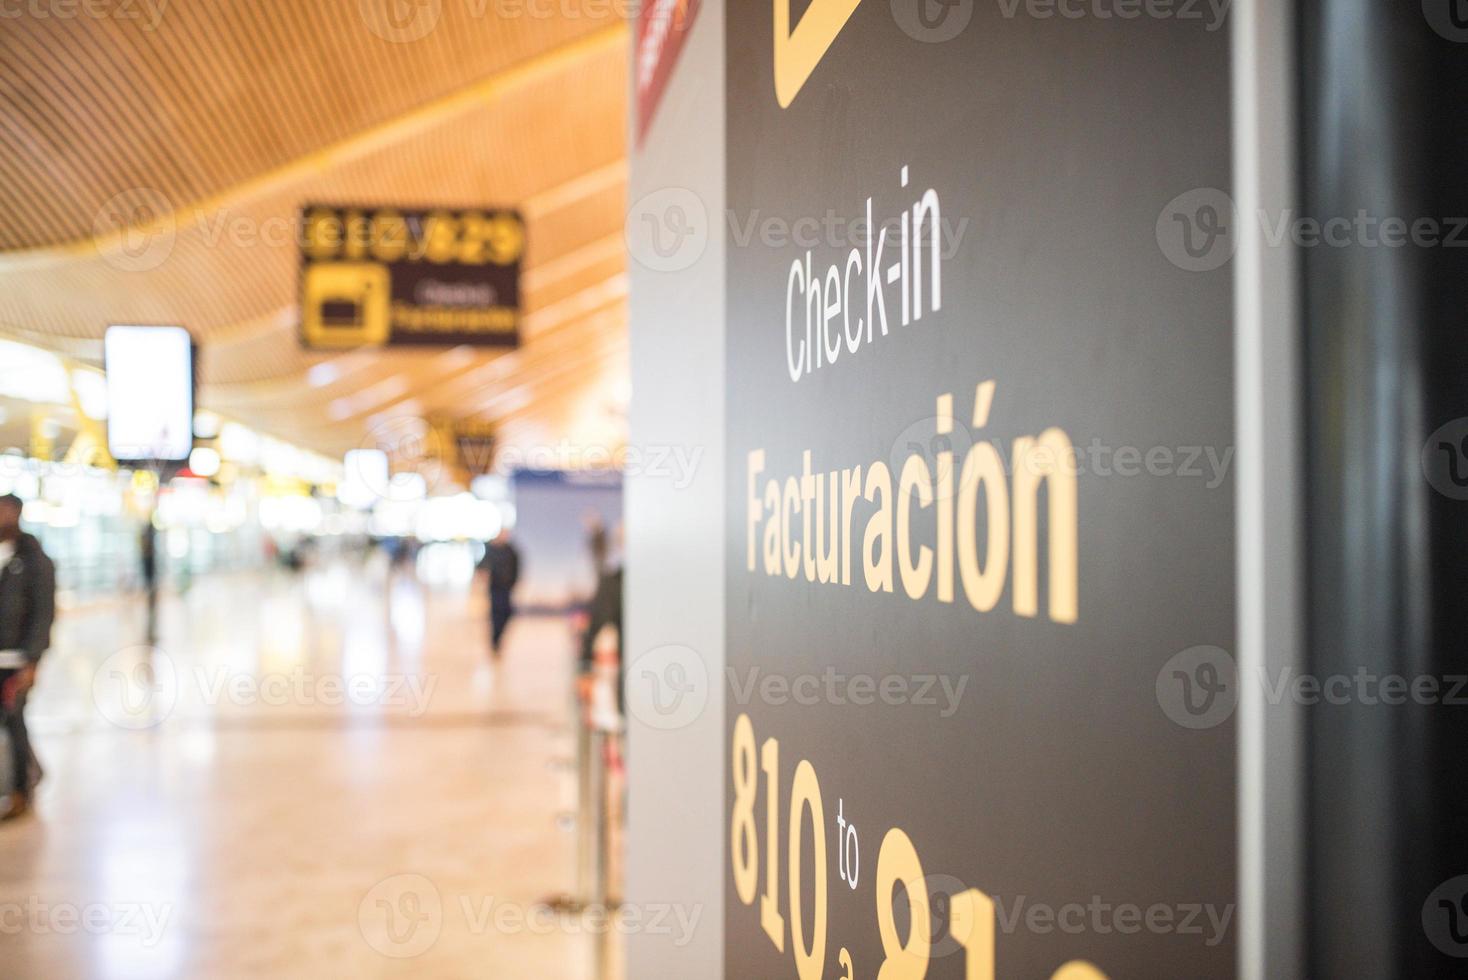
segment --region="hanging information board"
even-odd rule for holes
[[[421,210],[313,205],[302,210],[301,337],[304,346],[318,350],[390,345],[461,345],[518,346],[520,309],[519,274],[525,243],[524,223],[516,212],[496,209]]]

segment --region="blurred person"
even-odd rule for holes
[[[622,705],[622,671],[623,566],[619,556],[613,556],[609,547],[605,557],[606,565],[598,570],[597,587],[589,608],[587,626],[582,636],[582,645],[578,663],[579,687],[583,701],[590,702],[594,682],[595,660],[598,636],[610,626],[615,636],[615,657],[617,665],[617,705]],[[614,533],[616,550],[621,551],[622,529],[619,524]]]
[[[13,494],[0,497],[0,718],[8,735],[11,760],[11,782],[7,806],[0,819],[11,820],[29,812],[33,785],[40,780],[41,771],[30,744],[24,713],[28,693],[34,683],[37,664],[49,647],[55,609],[55,569],[36,538],[20,530],[23,502]]]
[[[513,613],[512,592],[518,581],[520,568],[520,553],[512,542],[508,528],[502,528],[493,540],[488,543],[481,566],[487,573],[490,601],[491,651],[495,659],[500,656],[503,637]]]
[[[139,552],[142,580],[145,592],[147,621],[146,630],[146,642],[150,645],[156,644],[157,636],[158,569],[157,554],[157,531],[150,518],[143,526],[141,531]]]
[[[315,542],[309,537],[302,535],[293,540],[281,553],[281,562],[284,568],[293,573],[300,573],[306,570],[310,562]]]
[[[413,569],[418,555],[421,549],[421,543],[415,535],[390,537],[386,540],[384,545],[389,558],[389,569],[395,572],[405,569]]]
[[[588,547],[595,576],[599,578],[605,569],[608,551],[608,537],[605,524],[600,514],[594,510],[589,510],[582,519],[587,531]]]

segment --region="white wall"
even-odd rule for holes
[[[640,908],[674,902],[699,920],[687,943],[677,928],[670,934],[635,934],[628,938],[628,976],[637,980],[718,980],[723,974],[723,872],[724,466],[724,64],[724,0],[705,0],[641,149],[634,136],[628,201],[632,395],[630,427],[633,446],[700,454],[688,485],[662,468],[627,477],[626,641],[629,736],[628,902]]]

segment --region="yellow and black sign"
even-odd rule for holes
[[[812,74],[862,0],[812,0],[793,30],[790,25],[793,4],[788,0],[777,0],[774,4],[774,78],[778,102],[781,108],[787,108]]]
[[[1228,468],[1186,464],[1234,451],[1232,270],[1206,270],[1156,230],[1208,215],[1174,215],[1188,188],[1230,188],[1230,36],[1189,20],[1069,21],[1062,30],[986,3],[770,0],[726,3],[724,206],[729,214],[772,216],[825,229],[795,240],[724,230],[726,403],[723,670],[706,686],[701,656],[680,646],[649,651],[630,672],[628,701],[640,724],[673,731],[692,723],[707,688],[724,694],[724,972],[730,980],[959,980],[1238,976],[1238,697],[1235,497]]]
[[[519,346],[519,274],[525,243],[524,223],[515,211],[495,209],[418,210],[311,205],[302,210],[301,338],[303,345],[319,350],[389,345],[471,345]]]
[[[494,423],[485,420],[463,419],[453,423],[453,432],[460,465],[470,474],[476,476],[488,473],[492,467],[494,450],[496,446],[496,428]]]

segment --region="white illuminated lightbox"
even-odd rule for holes
[[[108,445],[112,457],[121,462],[155,461],[180,462],[187,460],[193,447],[194,387],[193,347],[191,335],[183,328],[163,326],[111,326],[106,331],[104,345],[108,410]]]

